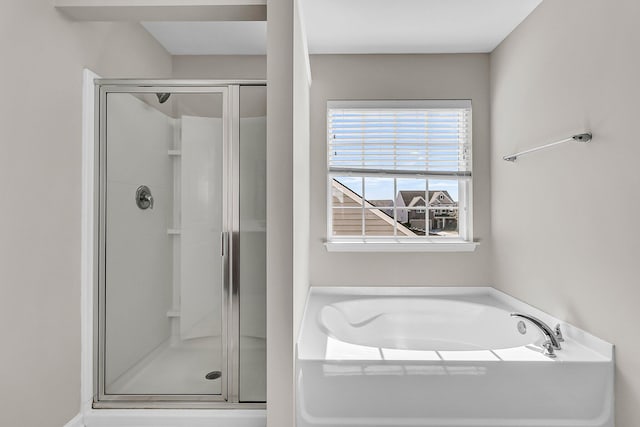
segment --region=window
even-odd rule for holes
[[[370,243],[382,244],[391,250],[406,243],[422,248],[444,248],[443,244],[472,243],[471,193],[472,177],[471,144],[471,101],[330,101],[327,106],[328,218],[328,249],[333,244],[354,244],[362,250]]]

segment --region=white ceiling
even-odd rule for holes
[[[305,24],[310,53],[447,53],[490,52],[509,34],[540,4],[542,0],[301,0],[303,19]]]
[[[143,27],[164,46],[171,55],[266,55],[266,21],[200,22],[195,22],[142,22]]]
[[[313,54],[338,53],[453,53],[490,52],[503,40],[540,4],[542,0],[301,0],[301,10],[309,46],[309,52]],[[143,26],[173,55],[266,55],[266,21],[234,21],[196,22],[142,22]]]

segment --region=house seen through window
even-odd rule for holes
[[[471,101],[330,101],[328,105],[327,119],[328,153],[328,238],[329,242],[350,241],[420,241],[424,242],[471,241]]]

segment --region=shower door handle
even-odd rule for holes
[[[221,232],[221,256],[224,257],[227,251],[227,249],[226,251],[227,245],[228,233],[226,232]]]

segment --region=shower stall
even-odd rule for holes
[[[95,250],[96,256],[94,342],[95,397],[93,407],[264,407],[266,398],[266,247],[266,86],[259,81],[96,80],[96,151]]]

